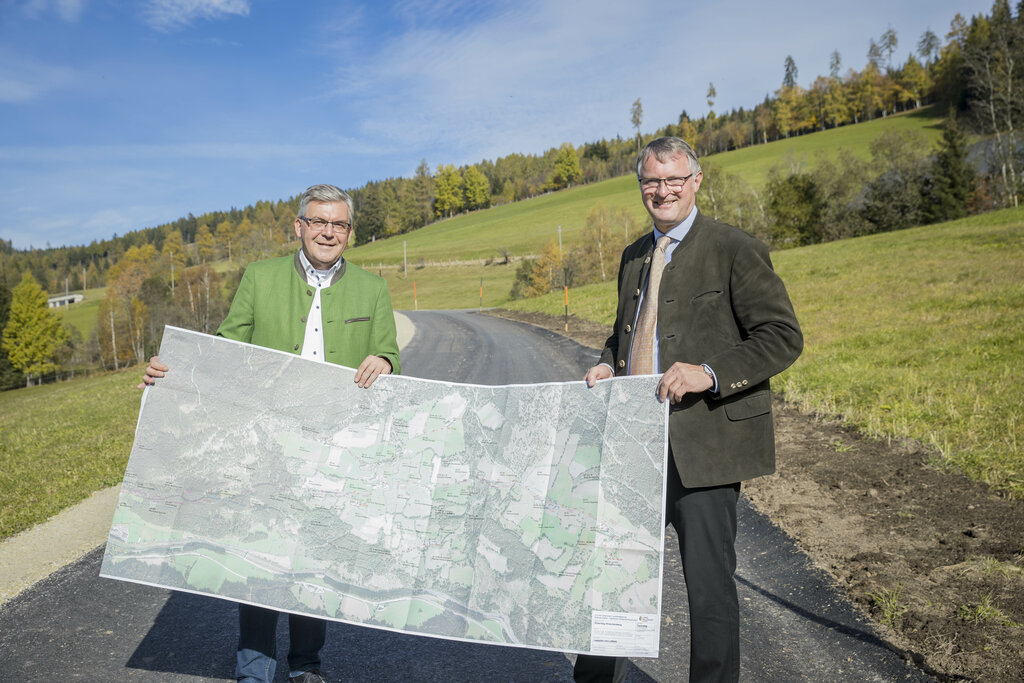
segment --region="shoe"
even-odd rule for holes
[[[320,670],[309,670],[295,677],[288,678],[289,683],[325,683],[325,680],[322,676]]]

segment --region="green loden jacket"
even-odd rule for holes
[[[689,394],[670,408],[669,433],[671,450],[683,486],[694,488],[729,484],[773,472],[775,461],[772,404],[769,379],[796,361],[803,347],[803,338],[786,289],[773,268],[766,245],[738,228],[711,219],[698,212],[692,227],[673,253],[672,259],[663,272],[659,293],[658,328],[660,370],[665,371],[675,362],[709,365],[717,375],[718,393]],[[625,248],[619,270],[617,315],[614,329],[599,360],[612,366],[617,375],[626,374],[640,294],[644,290],[655,243],[650,233]]]
[[[251,263],[246,269],[227,316],[217,330],[217,336],[296,354],[300,354],[305,334],[306,320],[312,304],[315,289],[307,284],[297,252],[293,255]],[[395,320],[385,280],[345,261],[330,285],[321,290],[325,360],[355,369],[370,354],[389,360],[395,374],[400,372]]]

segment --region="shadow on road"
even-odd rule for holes
[[[127,668],[152,672],[171,673],[218,679],[234,679],[234,654],[237,638],[237,609],[234,603],[209,597],[177,592],[172,592],[151,626],[126,663]]]
[[[824,617],[797,604],[781,597],[737,574],[736,579],[737,583],[742,585],[770,600],[788,611],[829,629],[840,635],[851,637],[859,641],[888,650],[893,649],[890,645],[871,632],[853,627]]]
[[[571,681],[571,663],[563,653],[441,640],[331,622],[328,627],[327,644],[322,652],[323,668],[330,680],[361,681],[520,681],[524,680]],[[173,591],[126,664],[127,668],[160,675],[173,674],[210,679],[232,679],[237,632],[237,609],[233,602]],[[278,630],[278,680],[284,680],[288,645],[287,619],[281,617]],[[630,682],[653,680],[637,670]]]

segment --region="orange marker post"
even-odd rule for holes
[[[417,294],[416,281],[413,282],[414,305],[414,309],[418,312],[418,301]]]
[[[565,332],[568,333],[568,289],[567,285],[564,285],[565,310]]]

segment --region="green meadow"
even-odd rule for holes
[[[774,383],[787,398],[809,411],[838,417],[877,437],[910,437],[935,447],[940,462],[1019,497],[1024,495],[1024,399],[1019,386],[1024,373],[1024,209],[1011,209],[946,223],[773,253],[776,269],[785,280],[805,335],[805,353]],[[611,326],[614,316],[615,286],[612,282],[570,290],[570,313]],[[562,315],[564,302],[561,292],[536,299],[513,302],[506,307]]]
[[[78,329],[82,334],[83,339],[87,341],[97,323],[97,316],[100,304],[105,296],[105,287],[101,288],[91,288],[83,291],[79,290],[85,297],[81,302],[59,309],[65,323],[70,327]]]
[[[762,187],[766,183],[769,170],[775,165],[780,163],[787,167],[794,165],[805,167],[812,166],[820,158],[835,159],[840,148],[849,148],[858,158],[870,160],[870,142],[886,132],[908,130],[921,132],[929,145],[934,145],[941,137],[941,128],[944,114],[933,107],[926,107],[921,109],[869,121],[859,124],[776,141],[763,145],[756,145],[707,157],[724,169],[741,177],[755,187]]]
[[[130,451],[141,393],[133,388],[141,375],[139,367],[124,371],[0,393],[0,539],[29,527],[86,498],[93,492],[120,482]]]
[[[458,216],[435,223],[413,232],[353,248],[345,252],[347,258],[366,267],[403,264],[403,242],[409,271],[422,260],[424,264],[497,258],[504,250],[516,257],[537,254],[549,241],[558,239],[557,227],[561,225],[563,245],[575,244],[580,240],[587,214],[600,203],[608,207],[626,207],[638,220],[647,217],[639,200],[639,191],[633,176],[627,175],[597,183]],[[792,162],[809,164],[822,157],[834,158],[840,148],[848,148],[864,160],[870,157],[869,144],[877,136],[892,130],[918,130],[932,144],[940,138],[941,116],[931,108],[924,109],[854,125],[781,140],[707,157],[726,171],[739,175],[756,188],[765,184],[769,169],[777,163],[788,166]]]
[[[433,265],[411,268],[405,274],[400,268],[388,267],[383,269],[369,268],[372,272],[382,274],[388,283],[393,306],[397,310],[424,310],[465,309],[500,306],[505,304],[514,279],[516,263],[503,264],[496,262],[489,265],[478,264],[458,265]],[[481,286],[483,290],[481,305]]]

